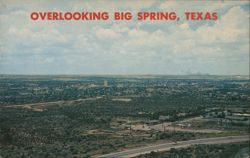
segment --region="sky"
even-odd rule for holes
[[[192,74],[233,75],[249,75],[249,1],[229,1],[225,0],[203,1],[185,1],[129,0],[88,0],[84,1],[78,0],[0,0],[0,74],[139,74],[185,75]],[[30,14],[34,11],[55,11],[59,12],[74,11],[82,12],[87,11],[107,11],[111,14],[116,11],[129,11],[135,14],[140,11],[160,11],[165,12],[175,11],[180,17],[180,21],[139,21],[135,18],[130,21],[115,21],[111,19],[107,21],[31,21]],[[197,12],[199,11],[218,12],[219,19],[215,21],[186,21],[183,16],[185,11],[192,11]]]

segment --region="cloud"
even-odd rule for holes
[[[48,2],[41,0],[36,1],[28,0],[21,1],[11,0],[3,0],[0,5],[1,12],[0,13],[0,73],[31,73],[35,72],[50,73],[144,73],[182,74],[189,71],[194,72],[200,72],[216,74],[247,74],[249,70],[247,69],[249,53],[249,11],[246,6],[249,6],[249,2],[245,1],[238,2],[234,1],[219,1],[213,2],[209,1],[199,2],[169,1],[114,1],[80,1],[76,0],[72,1]],[[182,20],[178,22],[158,21],[160,22],[140,22],[135,20],[129,21],[114,21],[110,20],[105,22],[89,21],[30,21],[29,16],[30,12],[35,10],[44,11],[107,11],[111,12],[118,11],[159,11],[175,11],[181,14],[188,9],[191,11],[218,11],[220,19],[214,22],[208,21],[197,21],[191,22]],[[230,66],[238,64],[237,67]]]
[[[185,22],[186,23],[181,24],[179,27],[184,30],[186,30],[190,29],[189,24]]]
[[[249,13],[238,6],[232,8],[223,16],[222,16],[220,20],[216,21],[214,25],[212,26],[202,26],[197,29],[197,33],[198,33],[201,40],[208,43],[215,42],[223,42],[221,43],[230,42],[234,42],[239,41],[242,37],[249,33],[249,28],[248,30],[247,26],[250,25],[245,22],[249,20]]]
[[[190,4],[190,2],[167,0],[169,1],[164,1],[160,4],[159,9],[165,10],[168,11],[184,12],[185,11],[215,11],[224,8],[228,8],[232,7],[236,5],[247,5],[250,3],[247,1],[224,1],[224,2],[220,0],[216,1],[197,1],[194,3]]]
[[[127,0],[129,1],[125,1],[125,3],[120,1],[120,5],[117,6],[122,6],[128,9],[136,10],[137,11],[142,9],[146,9],[149,8],[154,5],[156,1],[154,0],[149,0],[141,2],[142,1],[137,1]]]
[[[116,32],[111,29],[103,28],[96,28],[95,35],[96,35],[98,39],[106,40],[115,39],[119,38],[120,34]]]

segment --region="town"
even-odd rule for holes
[[[0,155],[4,157],[36,157],[59,157],[63,155],[67,157],[97,157],[114,152],[161,143],[176,143],[180,141],[188,141],[194,139],[221,137],[240,135],[249,135],[249,123],[250,115],[249,104],[250,98],[248,76],[212,76],[208,75],[172,76],[151,75],[137,76],[80,76],[61,75],[47,76],[0,75],[0,121],[1,132],[0,137]],[[241,143],[232,144],[238,146],[239,151],[248,145],[247,140]],[[232,152],[230,144],[222,150]],[[177,151],[171,149],[170,153],[178,155]],[[154,157],[155,153],[150,153],[147,157]],[[199,146],[199,150],[203,151],[204,146]],[[206,148],[214,149],[212,145]],[[193,150],[192,145],[189,150]]]

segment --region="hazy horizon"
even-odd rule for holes
[[[218,76],[238,77],[236,76],[243,77],[249,77],[249,75],[245,75],[237,74],[231,75],[215,74],[184,74],[82,74],[78,73],[80,74],[0,74],[0,76]]]
[[[38,75],[44,76],[49,75],[54,76],[52,75],[58,76],[62,75],[69,76],[106,76],[104,75],[110,76],[114,75],[115,76],[122,76],[126,75],[131,76],[135,75],[136,76],[145,76],[149,75],[154,76],[188,76],[222,76],[249,76],[249,74],[215,74],[203,73],[197,72],[199,73],[181,74],[172,74],[148,73],[0,73],[0,75],[25,75],[29,76]]]

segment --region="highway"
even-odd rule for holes
[[[154,145],[145,147],[141,147],[127,150],[119,152],[112,153],[99,156],[98,158],[125,158],[134,157],[143,154],[149,153],[153,151],[157,152],[160,151],[166,151],[171,149],[172,148],[179,148],[186,147],[191,145],[200,144],[216,144],[229,143],[245,141],[249,141],[249,136],[247,135],[243,135],[245,136],[235,136],[219,137],[209,138],[199,139],[184,141],[180,141],[176,143],[167,143]]]

